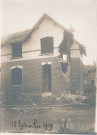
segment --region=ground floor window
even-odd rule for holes
[[[11,70],[11,81],[12,85],[22,85],[22,68],[15,68]]]

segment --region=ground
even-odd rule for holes
[[[83,104],[85,105],[79,104],[81,105],[72,105],[54,106],[40,106],[42,107],[37,106],[33,106],[29,105],[25,106],[19,106],[15,105],[11,106],[10,105],[2,106],[2,127],[1,127],[3,132],[24,132],[43,133],[94,133],[95,123],[95,107],[88,105]]]

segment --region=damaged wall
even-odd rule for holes
[[[84,92],[83,85],[83,69],[82,56],[80,52],[79,45],[75,43],[74,43],[71,48],[71,87],[72,85],[71,89],[71,93],[82,94]]]
[[[25,42],[23,42],[22,47],[22,56],[24,57],[17,59],[12,59],[12,53],[11,44],[7,44],[0,49],[2,49],[1,53],[2,51],[2,62],[9,62],[23,60],[35,59],[48,57],[52,57],[52,56],[54,57],[59,55],[59,51],[58,49],[59,45],[61,42],[63,38],[63,32],[64,32],[63,28],[56,24],[51,20],[49,18],[45,18],[41,23],[35,30],[31,35],[29,39]],[[49,55],[41,55],[41,42],[40,42],[42,38],[46,37],[50,37],[49,36],[54,38],[54,52]]]
[[[51,81],[52,93],[55,95],[59,96],[61,93],[72,90],[71,92],[73,92],[77,93],[77,92],[81,93],[83,88],[83,71],[82,56],[80,50],[79,44],[75,43],[75,41],[73,35],[60,25],[55,22],[51,19],[47,17],[44,17],[41,21],[37,27],[34,27],[34,32],[30,32],[30,36],[27,36],[26,40],[22,40],[22,57],[16,58],[12,58],[12,52],[11,43],[7,44],[4,46],[2,46],[2,90],[6,91],[7,92],[11,90],[18,91],[26,92],[39,93],[41,94],[43,91],[43,71],[42,67],[44,63],[46,64],[50,63],[51,67]],[[16,66],[18,65],[23,67],[23,75],[22,77],[23,83],[21,87],[13,87],[11,84],[11,68],[12,66]],[[53,43],[53,52],[47,53],[48,54],[43,54],[41,50],[41,39],[46,37],[52,37],[54,42]],[[62,54],[66,54],[66,61],[63,61],[61,55],[64,55]],[[67,62],[68,63],[67,67],[62,66],[61,62],[62,64],[66,66]],[[17,42],[19,37],[18,32],[17,34]],[[13,43],[15,39],[13,39]],[[65,70],[63,69],[61,68],[65,68]]]
[[[74,37],[72,33],[68,31],[64,31],[63,34],[63,39],[59,46],[60,57],[63,58],[63,55],[66,54],[67,54],[67,60],[70,61],[70,49],[72,45],[74,42]]]
[[[89,93],[97,91],[96,90],[96,66],[94,65],[86,65],[88,66],[84,66],[84,75],[83,73],[84,77],[84,92],[89,94]]]
[[[70,68],[68,69],[66,74],[63,74],[62,70],[61,69],[61,65],[59,59],[60,58],[44,58],[46,59],[29,60],[13,62],[7,63],[3,63],[2,66],[2,90],[6,91],[4,92],[9,92],[10,90],[15,91],[15,90],[23,93],[24,92],[29,92],[33,94],[34,92],[42,94],[43,92],[43,83],[42,77],[43,79],[42,72],[42,63],[51,63],[51,72],[52,94],[58,96],[62,93],[68,92],[70,89],[70,83],[69,76]],[[11,85],[11,67],[17,65],[15,66],[20,65],[23,67],[23,81],[22,86],[18,86],[16,87]]]

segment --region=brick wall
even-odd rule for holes
[[[79,45],[80,44],[74,43],[71,48],[71,57],[70,55],[71,59],[71,87],[72,85],[71,90],[72,88],[71,92],[74,93],[82,94],[83,92],[83,65],[82,58],[79,47]]]
[[[23,57],[19,59],[11,59],[12,55],[11,45],[6,45],[2,47],[2,90],[8,92],[6,91],[13,90],[21,90],[26,92],[27,91],[39,92],[42,93],[42,67],[41,63],[44,62],[52,62],[52,92],[57,95],[59,95],[58,94],[71,89],[70,86],[70,79],[66,78],[66,76],[62,73],[61,69],[60,62],[58,62],[59,51],[58,48],[60,44],[63,39],[63,35],[64,29],[58,25],[56,24],[51,20],[47,18],[45,18],[38,27],[38,28],[35,29],[34,33],[32,33],[31,37],[25,42],[23,42],[23,47],[22,49],[23,53]],[[72,89],[74,89],[76,91],[82,89],[83,78],[82,75],[82,69],[81,56],[79,48],[79,44],[75,43],[71,46],[70,54],[71,52],[71,79]],[[11,67],[16,65],[20,65],[23,66],[23,83],[22,87],[14,88],[16,87],[11,87]],[[41,50],[40,39],[48,36],[50,36],[54,37],[54,53],[49,55],[41,55]]]
[[[2,90],[6,92],[9,92],[10,90],[14,91],[17,90],[15,91],[30,92],[41,93],[43,92],[42,79],[42,63],[45,62],[52,62],[51,66],[52,82],[52,93],[57,96],[63,92],[63,93],[67,91],[69,91],[70,87],[70,82],[68,81],[67,80],[61,70],[61,66],[59,61],[58,58],[44,58],[42,59],[28,60],[12,62],[4,63],[2,65]],[[23,82],[22,87],[12,87],[11,84],[11,67],[14,66],[18,66],[16,65],[21,65],[23,68]]]
[[[79,58],[72,58],[71,61],[71,80],[72,92],[75,93],[82,94],[83,92],[83,64]]]

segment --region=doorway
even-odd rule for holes
[[[52,88],[51,90],[51,65],[47,64],[45,65],[43,65],[43,91],[46,92],[51,92]]]

